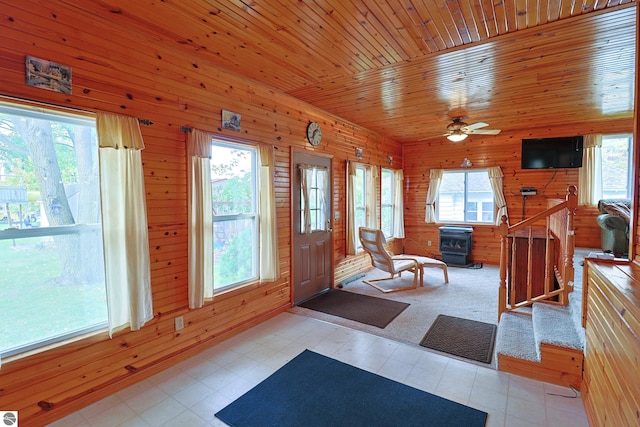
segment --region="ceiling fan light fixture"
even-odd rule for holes
[[[447,139],[453,142],[460,142],[466,139],[468,135],[459,130],[455,131],[453,131],[449,136],[448,134]]]

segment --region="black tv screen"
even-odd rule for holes
[[[569,137],[541,138],[522,139],[522,145],[521,168],[526,169],[568,168],[578,168],[582,166],[583,143],[583,136],[573,136]]]

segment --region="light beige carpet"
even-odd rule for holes
[[[424,286],[416,289],[385,294],[362,281],[368,278],[383,277],[387,274],[379,270],[371,270],[362,278],[345,285],[343,290],[407,303],[411,305],[383,329],[378,328],[346,319],[299,307],[293,307],[290,312],[315,318],[329,322],[420,347],[419,343],[439,314],[454,316],[487,323],[497,324],[499,276],[499,266],[486,265],[478,269],[470,268],[448,267],[449,283],[444,285],[442,270],[427,267],[424,278]],[[592,249],[576,249],[574,260],[576,285],[581,283],[582,269],[580,262]],[[405,286],[410,285],[413,278],[412,273],[403,273],[402,277],[393,279],[397,285]],[[385,285],[393,283],[389,281]]]

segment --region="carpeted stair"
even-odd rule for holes
[[[512,313],[503,313],[499,322],[496,340],[496,355],[506,355],[517,359],[521,359],[536,362],[540,362],[539,353],[535,339],[535,333],[533,327],[532,317],[528,314]]]
[[[534,303],[530,315],[510,312],[502,314],[498,327],[496,342],[496,352],[498,363],[498,369],[528,377],[567,386],[571,385],[578,388],[581,381],[583,355],[585,342],[584,331],[581,325],[581,290],[577,289],[570,293],[568,307],[545,303]]]

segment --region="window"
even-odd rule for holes
[[[387,169],[382,169],[381,174],[381,229],[388,240],[394,236],[394,212],[395,208],[394,203],[395,196],[394,192],[395,180],[395,175],[393,170]]]
[[[258,189],[257,160],[257,149],[250,146],[213,140],[211,164],[212,198],[213,217],[214,275],[214,291],[229,288],[258,278],[258,230],[257,199]]]
[[[301,203],[300,216],[301,233],[309,233],[315,231],[325,231],[328,223],[328,208],[325,201],[325,194],[329,181],[328,173],[327,169],[315,166],[306,166],[300,165],[301,181],[301,195],[300,199]]]
[[[377,194],[379,182],[379,169],[377,166],[352,162],[347,161],[347,254],[354,255],[361,250],[361,246],[359,236],[359,227],[379,228],[380,225],[377,208]]]
[[[479,170],[471,172],[444,171],[436,204],[437,217],[439,222],[486,223],[493,223],[494,217],[494,197],[490,181],[486,170]]]
[[[631,165],[632,159],[632,135],[628,134],[622,135],[602,135],[602,142],[601,154],[602,162],[602,198],[630,198],[632,185],[632,169]]]
[[[366,227],[367,199],[366,195],[368,190],[367,187],[367,171],[364,165],[356,165],[356,173],[354,193],[355,226],[356,234],[360,227]],[[357,247],[361,248],[359,240],[356,242],[358,243]]]
[[[73,115],[0,104],[0,293],[0,354],[5,357],[107,327],[107,314],[102,233],[97,140],[95,120]]]

